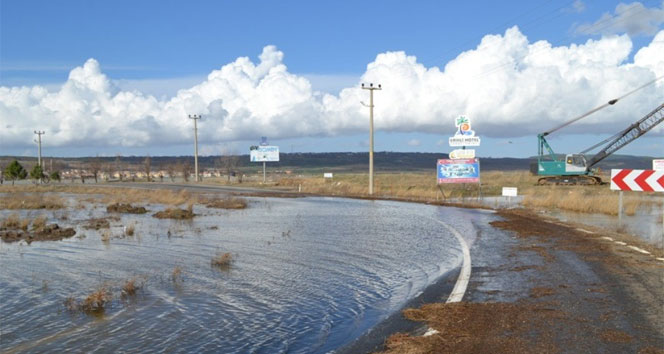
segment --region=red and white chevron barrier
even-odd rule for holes
[[[611,169],[611,184],[610,189],[613,190],[638,191],[647,191],[664,192],[664,170],[643,170],[621,169]]]

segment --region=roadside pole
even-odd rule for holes
[[[622,223],[623,205],[623,190],[619,191],[619,195],[618,214],[618,221],[619,227],[622,227]]]
[[[197,120],[201,119],[201,115],[197,115],[193,114],[195,115],[189,115],[188,118],[194,120],[194,141],[195,149],[194,153],[195,161],[195,177],[196,183],[200,182],[199,178],[198,159],[198,153],[197,132]]]
[[[368,87],[365,87],[364,83],[361,84],[362,89],[366,89],[370,91],[370,102],[368,106],[370,110],[370,126],[369,159],[369,195],[373,195],[373,187],[374,177],[373,179],[374,169],[373,163],[374,157],[374,141],[373,114],[373,110],[374,106],[373,101],[373,90],[381,90],[382,88],[380,84],[378,84],[378,87],[374,87],[372,82]],[[367,105],[362,102],[362,104]]]
[[[266,163],[267,162],[263,161],[263,182],[265,185],[266,181]]]

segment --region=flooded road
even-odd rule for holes
[[[347,344],[396,311],[442,275],[458,266],[461,261],[460,244],[435,219],[445,220],[472,241],[478,224],[485,225],[496,217],[486,212],[395,202],[313,198],[289,199],[251,198],[248,210],[231,211],[193,207],[197,217],[192,221],[157,220],[149,215],[119,215],[121,219],[111,221],[111,240],[101,241],[103,231],[85,230],[80,226],[88,219],[107,216],[105,206],[87,204],[81,209],[51,212],[21,211],[21,217],[45,215],[61,225],[77,227],[77,237],[58,242],[0,243],[0,342],[3,352],[115,351],[224,352],[303,352],[326,353]],[[79,300],[103,284],[112,290],[113,299],[103,314],[96,316],[67,310],[63,304],[70,295]],[[231,252],[235,261],[228,270],[211,266],[211,259],[217,252]],[[120,288],[131,277],[145,283],[136,296],[122,297]],[[135,223],[135,236],[121,237],[124,228]],[[149,205],[150,212],[162,210],[163,206]],[[0,211],[0,217],[6,217],[11,211]]]

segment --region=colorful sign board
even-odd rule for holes
[[[454,136],[449,138],[449,145],[454,147],[461,146],[480,146],[480,138],[475,136],[475,132],[471,128],[470,118],[462,115],[457,117],[455,121],[455,125],[457,129]]]
[[[516,187],[503,187],[502,190],[502,196],[509,197],[516,197],[518,191]]]
[[[643,170],[621,169],[611,169],[611,181],[610,190],[636,191],[647,191],[664,192],[664,170]]]
[[[664,170],[664,159],[653,159],[653,170]]]
[[[451,151],[449,155],[450,160],[451,159],[470,159],[475,158],[475,150],[473,149],[456,149],[452,151]]]
[[[279,146],[252,146],[250,149],[250,162],[279,162]]]
[[[439,159],[437,162],[437,174],[438,184],[455,183],[479,183],[480,179],[480,172],[479,159],[474,158],[472,159]]]

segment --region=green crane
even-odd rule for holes
[[[558,130],[610,105],[614,105],[619,99],[615,99],[579,117],[573,119],[553,129],[538,135],[538,152],[537,163],[531,166],[531,172],[540,176],[538,184],[601,184],[602,180],[597,174],[597,170],[593,168],[596,164],[638,138],[664,121],[664,102],[645,116],[613,136],[579,153],[567,154],[564,159],[559,158],[548,143],[545,137]],[[590,158],[586,158],[584,154],[606,143],[604,147]]]

